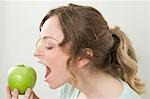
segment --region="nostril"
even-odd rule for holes
[[[33,51],[33,56],[38,57],[43,55],[43,52],[39,50],[35,49],[37,50]]]
[[[35,49],[33,52],[33,56],[35,56],[36,58],[37,54],[36,50]]]
[[[39,51],[38,50],[34,50],[36,51],[33,51],[33,56],[35,56],[36,57],[41,55]]]
[[[37,57],[37,55],[34,51],[33,56]]]

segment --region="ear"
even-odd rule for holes
[[[81,56],[77,58],[77,61],[76,61],[79,68],[82,68],[86,66],[90,61],[90,60],[93,56],[93,51],[89,48],[85,48],[82,52]]]
[[[77,64],[79,68],[83,68],[84,67],[89,63],[89,59],[81,58],[77,60]]]

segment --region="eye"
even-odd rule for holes
[[[54,47],[46,47],[46,49],[50,50]]]

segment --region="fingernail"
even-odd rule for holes
[[[18,92],[18,90],[17,89],[13,89],[14,92]]]
[[[28,87],[25,93],[25,99],[29,99],[27,98],[29,97],[31,93],[31,89],[29,88]]]
[[[13,89],[13,94],[12,92],[13,96],[17,97],[15,96],[18,96],[18,90],[17,89]]]
[[[27,88],[27,92],[30,92],[32,90],[29,88]]]

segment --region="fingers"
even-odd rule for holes
[[[19,93],[17,89],[14,89],[12,93],[12,99],[18,99]]]
[[[11,95],[12,97],[11,92],[11,91],[8,85],[6,87],[6,95],[7,99],[11,99]]]
[[[10,88],[8,87],[10,86],[6,86],[6,91],[7,99],[18,99],[19,95],[19,91],[16,89],[15,89],[11,92]],[[36,96],[34,92],[33,92],[31,88],[28,88],[25,93],[24,98],[25,99],[38,99],[40,98]]]
[[[24,99],[38,99],[40,98],[36,96],[34,92],[33,92],[31,88],[28,88],[25,93]]]
[[[12,93],[11,92],[10,88],[8,87],[10,86],[6,86],[6,95],[7,99],[18,99],[19,93],[17,89],[14,89]]]
[[[31,93],[32,95],[32,90],[29,88],[28,88],[25,93],[24,99],[30,99]]]

